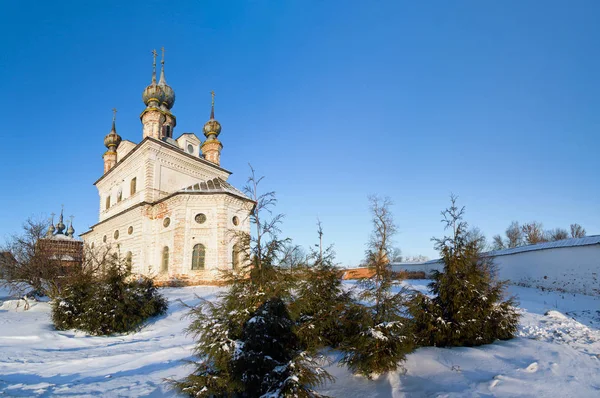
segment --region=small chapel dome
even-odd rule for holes
[[[219,122],[214,118],[214,100],[215,94],[213,90],[211,93],[212,99],[211,112],[209,121],[206,122],[203,128],[204,134],[208,139],[211,135],[216,137],[220,134],[221,130],[221,126]]]
[[[118,147],[122,140],[122,139],[118,134],[117,135],[115,122],[116,118],[116,109],[113,109],[113,119],[111,131],[109,133],[105,138],[104,141],[105,146],[110,150],[114,150]]]
[[[219,135],[221,131],[221,127],[220,123],[216,120],[211,118],[208,122],[206,122],[203,128],[204,132],[204,135],[208,137],[210,135]]]
[[[120,143],[122,139],[116,132],[112,131],[105,137],[104,142],[105,146],[110,149],[112,147],[117,148]]]

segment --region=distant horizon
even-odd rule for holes
[[[558,2],[512,4],[468,2],[457,4],[402,4],[385,0],[375,6],[358,1],[283,3],[212,2],[169,5],[156,1],[122,3],[110,0],[99,5],[75,2],[29,6],[19,2],[7,3],[0,18],[3,49],[0,59],[0,75],[5,77],[0,104],[6,112],[0,176],[5,194],[0,197],[0,240],[20,231],[25,219],[59,212],[63,203],[66,217],[73,213],[76,236],[98,222],[99,198],[93,183],[102,175],[103,138],[111,128],[112,108],[118,108],[116,127],[123,140],[142,141],[141,92],[151,81],[152,49],[164,46],[166,79],[176,92],[174,137],[192,131],[200,138],[210,112],[210,90],[216,91],[215,115],[222,125],[222,167],[233,172],[228,182],[242,190],[251,164],[264,179],[262,191],[275,191],[279,202],[273,212],[285,214],[281,235],[308,249],[318,242],[316,220],[323,222],[325,246],[334,245],[338,263],[350,268],[361,263],[371,231],[368,196],[374,194],[393,199],[392,213],[399,230],[393,242],[407,256],[423,255],[437,259],[431,238],[445,235],[440,214],[448,205],[451,192],[466,209],[465,220],[485,234],[488,242],[513,222],[541,221],[545,229],[566,228],[574,222],[583,226],[589,235],[600,235],[600,181],[598,177],[600,137],[600,56],[596,50],[600,44],[599,3],[588,0],[569,5]]]

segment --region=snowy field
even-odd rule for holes
[[[336,382],[322,387],[320,392],[336,397],[600,397],[600,298],[545,292],[529,288],[511,287],[509,291],[519,297],[523,314],[517,339],[476,348],[422,348],[408,356],[404,372],[388,374],[374,381],[354,376],[333,364],[327,368],[336,378]],[[212,286],[163,289],[171,304],[168,314],[153,320],[138,333],[112,337],[90,337],[80,333],[55,331],[51,323],[49,303],[33,303],[28,311],[23,311],[23,304],[8,299],[6,291],[0,290],[0,396],[18,397],[89,396],[142,396],[153,397],[176,396],[163,382],[163,378],[181,378],[192,370],[181,361],[191,358],[192,340],[181,332],[190,321],[182,316],[187,312],[178,299],[192,306],[199,301],[194,295],[213,300],[220,289]],[[415,287],[423,289],[428,281],[412,281]]]

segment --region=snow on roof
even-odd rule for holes
[[[498,256],[514,254],[524,252],[550,249],[566,247],[584,246],[600,244],[600,235],[593,235],[580,238],[573,238],[567,239],[524,246],[493,251],[488,252],[483,254],[490,256]]]
[[[510,255],[525,252],[543,250],[567,247],[572,247],[594,245],[600,244],[600,235],[593,235],[580,238],[573,238],[550,242],[545,242],[537,244],[499,250],[482,253],[484,256],[497,257],[497,256]],[[442,262],[441,258],[422,263],[425,265],[437,264]]]
[[[428,263],[425,261],[410,261],[408,262],[390,262],[390,265],[393,266],[418,266]]]

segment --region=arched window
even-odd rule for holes
[[[129,250],[126,254],[125,259],[126,265],[130,270],[132,266],[132,252],[130,251]]]
[[[239,267],[241,252],[241,247],[239,243],[235,243],[233,247],[232,252],[232,269],[237,270]]]
[[[110,195],[106,197],[106,204],[105,208],[108,209],[109,209],[111,200],[110,199]]]
[[[169,250],[168,246],[165,246],[163,249],[162,254],[161,273],[165,273],[168,272],[169,256]]]
[[[133,177],[130,183],[130,196],[133,196],[136,192],[136,177]]]
[[[192,266],[191,270],[203,270],[205,267],[205,254],[206,250],[204,245],[202,244],[197,244],[193,247]]]

